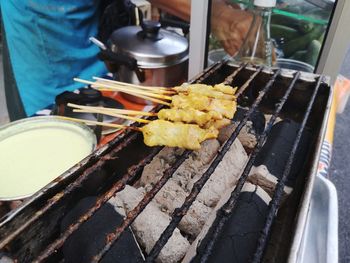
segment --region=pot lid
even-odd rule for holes
[[[160,23],[155,21],[143,21],[142,26],[129,26],[121,28],[112,33],[111,40],[111,48],[113,52],[124,52],[136,59],[139,66],[146,68],[154,68],[170,66],[180,63],[188,58],[188,43],[187,39],[174,32],[162,29]]]

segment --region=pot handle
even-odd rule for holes
[[[103,61],[109,61],[117,64],[127,66],[130,70],[134,71],[138,78],[139,82],[144,82],[145,80],[144,72],[138,68],[137,64],[137,60],[123,53],[119,52],[112,52],[111,50],[107,49],[105,50],[101,50],[98,55],[99,59]]]
[[[147,20],[143,20],[141,24],[142,29],[142,33],[144,37],[153,40],[159,40],[162,38],[159,33],[160,27],[161,29],[161,24],[157,21]]]

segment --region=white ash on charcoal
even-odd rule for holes
[[[212,224],[213,216],[216,212],[228,198],[242,173],[248,158],[247,154],[239,140],[235,140],[229,150],[202,189],[187,213],[180,222],[173,235],[161,252],[158,258],[158,262],[179,262],[186,253],[190,244],[195,247],[204,236],[203,232]],[[182,206],[194,184],[205,172],[220,149],[220,143],[216,140],[209,140],[202,144],[201,150],[193,152],[188,159],[184,162],[156,195],[155,197],[142,213],[138,216],[132,226],[139,243],[148,253],[170,221],[170,217],[175,209]],[[165,170],[173,164],[183,151],[178,149],[165,147],[145,168],[138,183],[139,189],[128,186],[116,195],[117,201],[113,203],[118,212],[122,214],[121,210],[129,211],[134,208],[144,195],[146,190],[150,190],[163,174]],[[264,197],[270,198],[264,189],[271,195],[277,182],[277,178],[270,174],[265,167],[258,167],[253,169],[244,188],[244,192],[253,189]]]
[[[197,200],[209,207],[214,207],[219,200],[224,190],[236,183],[247,160],[247,155],[242,146],[239,140],[235,140],[231,147],[202,189],[198,196]],[[219,143],[215,140],[207,140],[202,146],[200,150],[195,152],[181,165],[172,178],[187,192],[188,192],[192,189],[193,185],[203,174],[206,171],[219,149]],[[141,182],[151,184],[157,181],[162,174],[158,171],[164,171],[168,164],[164,163],[163,167],[159,167],[159,161],[155,159],[155,162],[152,161],[149,165],[145,167],[144,171],[141,177]]]
[[[244,125],[238,136],[239,141],[240,141],[243,146],[248,152],[252,150],[255,146],[257,143],[257,136],[253,128],[253,123],[250,121],[248,121],[245,126]],[[239,124],[238,122],[232,122],[231,124],[221,129],[219,133],[218,139],[221,144],[223,144],[231,135]]]
[[[259,186],[265,190],[270,196],[272,196],[278,181],[278,178],[269,172],[267,167],[264,165],[257,166],[253,166],[248,177],[247,181],[251,183]],[[251,151],[257,143],[257,137],[252,126],[252,122],[248,121],[246,125],[242,129],[238,137],[247,152]],[[231,135],[234,131],[238,124],[236,122],[224,128],[220,131],[218,139],[220,143],[224,143]],[[285,195],[289,194],[293,191],[291,187],[286,186],[284,189]],[[282,118],[277,118],[276,123],[282,121]],[[268,121],[272,115],[265,115]]]
[[[172,177],[181,187],[187,191],[191,191],[191,187],[188,186],[189,180],[190,182],[194,176],[203,174],[203,170],[213,159],[217,153],[220,147],[220,143],[214,139],[212,140],[207,140],[201,144],[201,149],[197,151],[193,151],[189,157],[177,170]],[[141,176],[140,183],[143,186],[150,184],[152,185],[158,181],[163,174],[166,169],[172,165],[175,161],[175,159],[179,157],[178,150],[174,149],[172,151],[169,147],[165,147],[151,162],[150,164],[146,165]]]
[[[167,214],[171,215],[174,210],[179,207],[184,203],[186,197],[189,193],[187,192],[181,187],[173,179],[169,179],[169,180],[157,194],[155,197],[155,200],[162,211],[166,212]],[[206,220],[212,209],[195,199],[189,210],[182,219],[179,224],[178,228],[184,233],[193,238],[197,236],[201,230]],[[153,187],[149,185],[146,189],[149,187],[151,188]]]
[[[266,121],[266,126],[270,120],[271,119],[273,115],[271,114],[264,114]],[[274,123],[274,125],[282,121],[283,121],[283,119],[279,117],[277,117]]]
[[[183,149],[171,147],[164,147],[152,160],[149,164],[145,166],[141,177],[139,183],[140,185],[144,186],[148,184],[152,184],[152,185],[158,181],[163,174],[166,169],[170,167],[174,164],[176,160],[184,151]]]
[[[165,213],[161,211],[155,203],[155,201],[151,201],[142,212],[135,220],[132,224],[132,228],[139,243],[145,249],[146,253],[149,253],[160,236],[170,222],[170,217]],[[188,240],[180,233],[179,229],[176,228],[168,242],[161,251],[157,259],[157,262],[167,262],[172,263],[179,262],[185,254],[189,246]],[[118,199],[122,201],[125,212],[129,212],[141,201],[145,194],[145,190],[141,187],[137,189],[127,185],[124,190],[117,193],[115,197],[109,202],[117,204],[117,211],[120,211],[120,201],[113,199]]]
[[[191,191],[194,180],[200,179],[197,177],[203,174],[210,163],[217,153],[220,146],[218,140],[209,140],[202,143],[202,148],[198,151],[194,151],[169,180],[155,197],[155,200],[161,209],[171,215],[176,208],[181,206]],[[173,162],[177,155],[176,150],[172,150],[165,148],[154,158],[150,164],[146,166],[141,177],[140,184],[144,186],[148,189],[161,177],[163,173]],[[192,205],[189,210],[180,222],[179,229],[185,233],[190,237],[196,237],[200,231],[208,215],[211,211],[211,208],[202,203],[200,200],[196,200]],[[165,156],[170,153],[173,156]]]
[[[223,191],[236,183],[247,160],[247,156],[239,140],[235,140],[231,147],[206,183],[198,196],[197,200],[209,207],[214,207],[221,197]],[[172,180],[166,184],[170,184],[173,180],[188,194],[192,188],[194,183],[202,176],[219,150],[219,143],[215,140],[209,140],[203,143],[201,150],[195,152],[181,165],[172,178]],[[161,171],[163,172],[169,164],[164,162],[163,161],[163,166],[160,166],[160,157],[164,160],[162,152],[159,159],[157,155],[150,164],[146,166],[141,177],[141,184],[147,183],[152,184],[158,180],[162,175]],[[170,187],[168,188],[172,191],[175,191]]]
[[[206,205],[210,207],[215,207],[217,203],[221,198],[222,194],[226,189],[230,188],[235,185],[241,174],[246,163],[248,158],[246,153],[242,145],[239,140],[235,140],[228,151],[224,156],[222,160],[217,167],[198,195],[197,200],[201,201]],[[193,184],[196,181],[202,176],[202,174],[198,174],[191,183]]]
[[[247,156],[239,140],[236,140],[226,154],[223,159],[202,189],[197,198],[179,224],[179,229],[191,237],[196,237],[201,230],[209,214],[220,199],[223,192],[236,183],[247,160]],[[155,200],[161,209],[171,215],[174,210],[182,205],[196,181],[202,176],[219,150],[219,143],[215,140],[210,140],[203,143],[201,150],[194,152],[179,168],[171,179],[169,180],[155,197]],[[163,175],[158,171],[164,171],[170,164],[159,160],[161,159],[165,160],[164,156],[164,152],[169,153],[168,149],[165,150],[155,157],[151,163],[145,167],[144,171],[141,177],[141,185],[148,183],[145,187],[150,188]],[[167,157],[167,160],[172,160],[174,157]]]
[[[276,186],[278,182],[278,178],[270,173],[268,169],[265,165],[261,165],[257,167],[253,166],[251,170],[248,178],[247,181],[255,185],[257,185],[264,189],[271,197],[273,196],[275,189]],[[286,186],[285,185],[284,190],[285,195],[287,195],[291,193],[293,188]]]

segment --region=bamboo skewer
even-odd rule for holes
[[[154,102],[162,104],[168,106],[172,105],[166,101],[171,101],[172,97],[164,94],[164,91],[159,87],[148,87],[142,86],[126,83],[105,79],[96,77],[92,77],[96,80],[95,82],[84,80],[78,78],[74,78],[74,80],[82,83],[92,85],[90,86],[99,90],[112,90],[122,92],[148,100]],[[224,99],[235,100],[236,96],[226,94]],[[175,93],[171,94],[174,95]]]
[[[119,118],[124,119],[130,120],[142,123],[149,123],[152,121],[144,119],[140,118],[133,117],[126,115],[117,114],[112,112],[106,111],[107,112],[97,110],[79,109],[74,109],[73,112],[84,113],[95,113],[102,114],[110,116]]]
[[[108,83],[104,81],[96,81],[95,84],[107,85],[110,87],[105,89],[106,90],[115,90],[119,91],[121,89],[125,89],[137,91],[147,92],[147,94],[157,95],[170,96],[177,94],[177,92],[175,91],[168,91],[154,90],[150,90],[142,89],[136,86],[137,87],[134,87],[122,85],[110,83]]]
[[[147,100],[161,104],[168,106],[171,106],[171,104],[167,102],[160,99],[155,98],[151,97],[153,95],[150,93],[147,94],[149,95],[145,95],[138,93],[134,92],[136,91],[125,89],[124,88],[122,92],[142,98],[146,100]],[[98,87],[105,88],[109,88],[109,85],[103,84],[99,84],[95,82],[83,80],[82,79],[74,78],[75,81],[82,83],[91,85],[94,88]],[[166,96],[170,98],[172,97]],[[113,87],[112,88],[113,90]]]
[[[150,121],[148,120],[130,116],[122,114],[116,113],[110,110],[106,110],[106,108],[100,107],[96,107],[80,105],[70,103],[66,104],[70,107],[75,108],[74,112],[96,113],[98,113],[115,117],[125,119],[136,121],[142,123],[149,123]]]
[[[171,97],[167,95],[155,93],[148,91],[137,89],[129,87],[128,88],[121,86],[113,86],[99,82],[95,82],[95,84],[93,84],[93,86],[100,87],[102,86],[103,88],[106,87],[111,90],[118,91],[126,93],[128,92],[132,92],[138,94],[144,95],[155,98],[167,100],[171,100]]]
[[[93,108],[102,109],[106,111],[108,111],[125,115],[142,116],[157,116],[157,113],[152,112],[148,112],[132,110],[119,109],[111,108],[98,107],[90,106],[84,106],[86,107]],[[75,105],[77,104],[73,104],[71,105]]]
[[[121,88],[120,87],[124,88],[128,88],[137,90],[146,91],[153,94],[168,95],[173,95],[178,93],[174,90],[169,90],[171,89],[166,90],[162,90],[154,88],[149,87],[148,86],[146,90],[143,86],[133,85],[128,85],[118,84],[121,82],[115,83],[113,81],[101,80],[97,80],[96,83],[103,84],[108,84],[110,87],[111,85],[117,88]]]
[[[171,100],[171,97],[166,95],[153,93],[149,91],[142,90],[134,88],[128,88],[121,86],[117,86],[109,84],[106,84],[98,82],[92,82],[80,79],[73,79],[75,80],[83,83],[84,82],[87,84],[89,84],[96,87],[100,87],[110,89],[127,93],[129,92],[133,92],[133,94],[135,93],[152,97],[161,99],[170,100]]]
[[[118,85],[128,86],[140,89],[150,90],[155,91],[153,90],[164,91],[170,91],[168,90],[172,88],[168,88],[163,87],[149,86],[144,86],[128,83],[118,81],[107,79],[97,77],[93,77],[93,79],[100,81],[106,82],[114,84],[120,84]]]
[[[67,117],[63,116],[56,116],[59,118],[63,120],[67,120],[77,122],[84,123],[88,125],[95,125],[108,127],[120,129],[129,129],[137,131],[142,131],[141,128],[137,127],[128,126],[119,124],[114,124],[102,122],[88,120],[76,118]]]
[[[116,81],[112,80],[95,77],[92,78],[96,80],[96,83],[108,84],[109,86],[120,87],[122,87],[121,86],[125,88],[128,87],[132,89],[147,91],[156,94],[160,94],[164,95],[168,94],[169,95],[173,95],[177,93],[175,90],[171,90],[170,88],[154,87],[150,86],[144,86],[133,84]]]
[[[148,96],[152,98],[155,98],[159,96],[153,96],[156,95],[161,95],[160,98],[162,99],[169,100],[169,99],[168,95],[172,95],[170,96],[176,95],[176,93],[165,95],[161,93],[149,93],[145,96]],[[106,91],[121,92],[128,93],[125,91],[121,91],[121,89],[119,88],[101,88],[93,86],[91,87],[97,89],[100,91]],[[131,92],[132,91],[137,91],[131,95],[140,97],[139,94],[140,94],[139,90],[131,89],[127,89]],[[101,82],[97,82],[95,83],[101,84]],[[168,96],[166,97],[164,99],[164,96]],[[128,94],[130,94],[129,92]],[[138,95],[135,95],[136,94]]]

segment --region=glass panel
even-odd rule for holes
[[[277,0],[277,6],[273,9],[273,13],[271,19],[271,35],[275,48],[277,59],[277,64],[282,67],[302,67],[297,69],[308,71],[313,71],[313,67],[315,67],[325,38],[326,32],[334,6],[334,0]],[[232,55],[235,50],[237,45],[241,44],[240,36],[248,31],[245,25],[235,27],[233,23],[242,23],[248,16],[241,13],[248,13],[250,8],[253,8],[253,1],[247,0],[239,0],[221,1],[213,0],[212,5],[212,29],[209,40],[208,65],[228,55],[228,53]],[[221,6],[224,2],[228,8],[242,9],[239,14],[236,10],[236,16],[232,15],[230,20],[224,15],[218,16],[219,10],[223,10]],[[226,23],[230,24],[231,32],[224,34],[218,34],[218,23],[224,29]],[[231,50],[225,43],[229,43],[236,47]]]

